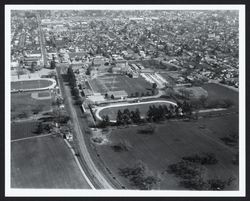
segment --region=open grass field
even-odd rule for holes
[[[16,90],[25,89],[29,89],[44,88],[49,86],[53,84],[53,82],[49,80],[42,80],[38,79],[40,80],[33,80],[17,81],[11,82],[11,90]]]
[[[19,118],[19,115],[26,114],[20,118],[25,118],[30,116],[33,114],[33,110],[39,109],[37,110],[42,111],[47,111],[51,109],[52,101],[52,99],[40,100],[35,99],[31,97],[31,92],[23,92],[19,93],[12,93],[11,96],[11,117],[14,119]]]
[[[36,130],[38,123],[39,122],[33,121],[26,121],[24,122],[19,122],[11,123],[11,140],[14,140],[28,137],[37,136],[37,134],[33,132]]]
[[[156,102],[154,103],[150,103],[140,104],[124,106],[114,107],[104,108],[104,109],[100,111],[99,115],[100,117],[108,115],[111,121],[116,119],[118,111],[119,110],[123,112],[125,109],[129,109],[130,111],[134,111],[138,108],[140,112],[142,118],[146,117],[147,112],[149,109],[149,107],[155,105],[157,108],[160,105],[165,105],[169,106],[171,104],[164,102]]]
[[[108,91],[117,91],[124,90],[128,93],[129,97],[132,94],[136,95],[135,94],[137,91],[140,95],[142,93],[146,94],[149,90],[151,93],[152,85],[143,78],[142,77],[134,78],[129,78],[128,76],[122,75],[107,75],[105,76],[101,76],[90,81],[90,85],[91,85],[94,92],[102,93],[103,94],[107,92]]]
[[[191,99],[198,99],[202,96],[208,97],[208,92],[204,89],[202,87],[198,87],[192,86],[194,87],[176,87],[175,90],[178,94],[182,95],[183,94],[182,90],[186,91],[189,95],[187,96]]]
[[[62,138],[55,137],[49,136],[45,136],[47,137],[34,138],[26,140],[11,142],[11,188],[59,188],[88,189],[90,188],[87,183],[84,179],[69,149],[66,145]]]
[[[202,86],[208,93],[208,99],[212,100],[217,99],[229,99],[233,101],[235,105],[238,105],[239,103],[239,94],[235,91],[220,85],[213,83],[209,83]]]
[[[48,92],[40,92],[38,93],[38,97],[50,97],[50,92],[46,91]]]
[[[107,136],[109,143],[102,145],[96,145],[96,148],[100,156],[106,165],[117,178],[129,188],[135,188],[130,185],[127,179],[119,175],[119,168],[132,167],[139,161],[142,161],[153,174],[161,178],[161,182],[154,188],[158,189],[179,190],[185,188],[179,185],[179,179],[173,175],[166,172],[165,171],[169,165],[180,161],[182,157],[194,154],[199,154],[203,152],[213,152],[218,160],[217,164],[205,166],[205,178],[208,179],[215,178],[226,179],[232,176],[237,179],[227,189],[235,190],[238,189],[238,166],[233,164],[232,163],[233,156],[238,152],[238,150],[223,143],[220,138],[229,134],[234,133],[238,134],[238,116],[236,115],[222,117],[201,119],[197,121],[190,122],[176,121],[168,121],[158,124],[154,124],[156,131],[151,135],[144,134],[137,132],[145,127],[145,126],[132,127],[112,130],[111,134],[107,134]],[[110,146],[120,142],[125,143],[129,147],[128,151],[116,152]]]

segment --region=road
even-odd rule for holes
[[[83,159],[82,163],[86,172],[85,172],[89,179],[96,188],[107,189],[113,189],[112,185],[109,183],[94,163],[88,151],[88,149],[85,143],[84,137],[85,133],[83,133],[74,107],[73,106],[72,98],[71,95],[69,87],[64,87],[63,80],[62,81],[61,71],[60,67],[56,67],[56,69],[58,77],[59,84],[62,91],[63,95],[66,99],[66,105],[70,113],[72,120],[73,127],[75,131],[75,135],[74,137],[76,138],[78,147],[80,151],[80,155]]]
[[[47,58],[46,54],[47,56],[45,45],[45,41],[43,33],[41,26],[41,21],[40,16],[41,15],[37,14],[37,21],[39,34],[40,44],[41,51],[42,57],[44,64],[45,67],[47,64]]]

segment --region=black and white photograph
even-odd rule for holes
[[[5,196],[173,196],[245,196],[246,185],[245,170],[245,122],[245,5],[169,5],[5,5],[5,172]]]

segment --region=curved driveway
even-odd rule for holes
[[[102,107],[98,107],[95,113],[96,117],[100,120],[102,120],[102,119],[99,114],[102,110],[108,108],[121,107],[125,106],[140,105],[146,104],[159,103],[166,103],[174,105],[178,105],[175,102],[163,100],[158,100],[154,101],[141,102],[137,103],[123,103],[112,105],[110,105]],[[115,122],[113,123],[117,122],[114,120],[110,120],[110,122]]]

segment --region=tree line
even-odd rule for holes
[[[75,104],[77,105],[81,105],[83,102],[82,97],[80,95],[79,89],[78,89],[76,80],[75,73],[73,71],[72,67],[69,67],[67,73],[68,77],[68,81],[71,88],[71,93],[75,98]]]
[[[157,106],[154,105],[150,105],[148,110],[146,114],[146,118],[142,119],[142,117],[139,109],[137,107],[135,111],[131,111],[127,108],[122,111],[118,110],[116,118],[116,122],[115,124],[111,124],[110,119],[108,115],[104,115],[100,124],[99,123],[100,127],[105,127],[111,125],[117,125],[117,126],[121,125],[125,125],[135,123],[135,124],[140,123],[142,123],[146,121],[149,122],[156,122],[172,118],[191,117],[192,115],[192,108],[191,104],[185,101],[182,103],[178,102],[177,105],[170,104],[169,106],[165,105],[161,105]]]

